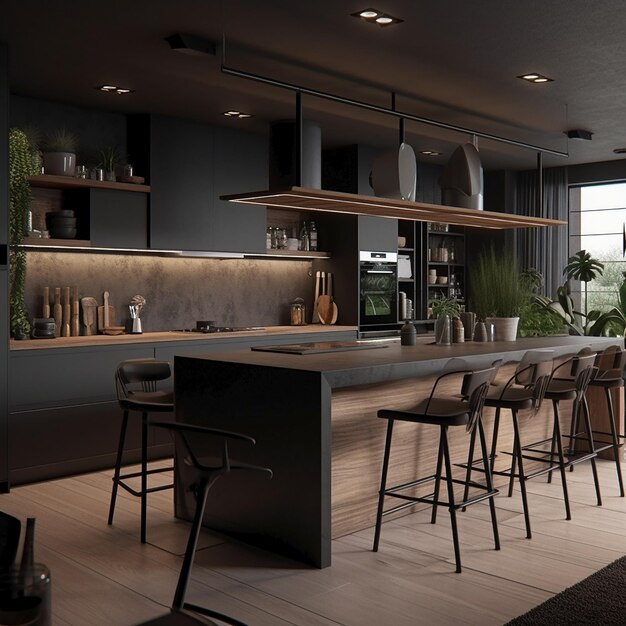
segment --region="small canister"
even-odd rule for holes
[[[296,298],[290,305],[290,321],[291,325],[306,325],[306,307],[302,298]]]
[[[400,334],[401,341],[401,345],[406,346],[411,346],[416,345],[416,335],[417,335],[415,326],[411,320],[407,319],[401,329]]]

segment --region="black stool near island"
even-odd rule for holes
[[[247,626],[242,621],[201,606],[186,602],[186,595],[209,491],[216,481],[230,473],[243,471],[261,473],[272,478],[272,469],[236,461],[230,457],[229,444],[237,444],[256,445],[253,438],[243,434],[200,426],[175,422],[152,422],[152,426],[169,430],[176,439],[177,450],[184,462],[196,470],[193,482],[188,488],[195,496],[196,506],[186,549],[170,613],[137,626],[190,626],[200,624],[218,626],[214,619],[235,626]]]
[[[432,504],[431,523],[436,523],[437,506],[447,506],[451,521],[456,567],[456,572],[461,572],[461,561],[456,516],[456,511],[478,502],[489,500],[495,548],[500,549],[496,512],[493,498],[498,492],[493,486],[488,460],[485,436],[481,418],[485,398],[496,371],[496,366],[480,370],[447,371],[437,378],[428,398],[420,402],[413,410],[401,410],[383,409],[378,412],[378,417],[388,420],[375,532],[373,550],[378,551],[383,516],[393,513],[420,503]],[[440,432],[438,454],[435,474],[387,488],[387,478],[394,425],[395,421],[400,421],[439,426]],[[483,463],[485,470],[485,484],[453,478],[448,438],[448,429],[455,426],[465,426],[468,433],[478,432]],[[459,397],[451,396],[447,388],[445,396],[435,396],[439,383],[452,376],[463,377]],[[422,496],[408,495],[400,492],[416,487],[434,480],[434,493]],[[384,511],[385,497],[394,497],[404,502]],[[463,485],[466,489],[464,496],[460,501],[455,500],[454,484]],[[440,486],[443,479],[446,483],[448,499],[440,499]],[[469,487],[480,490],[478,494],[468,497]],[[445,475],[441,469],[445,465]]]
[[[171,370],[169,362],[153,359],[132,359],[121,362],[116,369],[115,380],[118,402],[123,411],[122,421],[109,510],[108,521],[109,526],[113,523],[118,487],[122,488],[134,496],[139,497],[141,501],[140,537],[143,544],[146,540],[147,494],[173,488],[173,483],[148,487],[148,477],[153,474],[172,471],[173,466],[148,469],[148,430],[151,425],[148,418],[149,412],[174,413],[173,390],[159,390],[156,384],[171,378]],[[129,415],[132,411],[141,414],[141,471],[122,474],[121,470]],[[141,482],[139,490],[135,489],[124,481],[139,477]]]

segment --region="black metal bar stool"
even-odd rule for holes
[[[585,461],[590,461],[592,469],[598,506],[602,505],[601,493],[595,460],[597,456],[594,445],[589,416],[585,395],[587,389],[597,372],[595,365],[596,353],[586,348],[575,355],[571,355],[553,370],[553,375],[544,397],[552,401],[553,409],[553,432],[551,437],[527,445],[522,448],[524,452],[531,452],[523,458],[548,463],[549,466],[543,473],[548,473],[548,482],[551,482],[552,472],[558,469],[561,475],[564,501],[567,521],[571,519],[571,511],[565,470]],[[580,437],[572,437],[561,432],[559,404],[561,400],[573,400],[571,421],[577,424],[582,409],[585,420],[587,431],[584,437],[588,448],[582,451],[578,450],[576,444]],[[563,439],[569,439],[568,448],[563,448]],[[552,444],[549,451],[543,448],[548,443]]]
[[[113,522],[118,486],[120,486],[132,495],[141,498],[141,527],[140,534],[142,544],[146,541],[147,494],[173,488],[173,483],[148,488],[148,475],[174,470],[173,466],[149,469],[147,456],[149,419],[148,414],[152,412],[174,413],[173,390],[157,390],[157,383],[171,378],[171,369],[168,362],[154,359],[134,359],[121,362],[116,369],[115,378],[118,402],[123,411],[123,415],[114,475],[108,519],[109,526]],[[140,413],[142,422],[141,435],[141,471],[122,474],[121,469],[129,413],[133,411]],[[142,480],[139,491],[133,488],[124,481],[138,477]]]
[[[519,480],[522,499],[527,538],[531,538],[530,519],[525,481],[542,472],[526,474],[524,468],[518,415],[519,411],[530,410],[534,414],[539,410],[552,375],[553,361],[551,351],[527,351],[519,363],[514,373],[504,385],[498,385],[489,389],[484,405],[496,408],[492,439],[489,468],[492,475],[509,476],[509,497],[511,496],[515,477]],[[513,451],[504,453],[512,455],[511,470],[495,470],[495,460],[501,413],[502,408],[510,410],[513,424],[514,434]],[[472,433],[468,460],[466,479],[470,480],[472,470],[485,471],[482,459],[474,460],[475,433]]]
[[[194,494],[196,501],[196,508],[172,606],[172,612],[168,614],[144,623],[139,626],[182,626],[200,624],[217,624],[211,620],[207,620],[204,615],[235,626],[247,626],[243,622],[205,607],[186,602],[185,599],[209,491],[217,480],[233,472],[248,471],[266,474],[271,479],[272,471],[268,468],[234,461],[229,455],[229,443],[238,442],[254,445],[256,441],[251,437],[238,433],[175,422],[152,422],[151,426],[168,429],[175,436],[179,443],[178,451],[182,451],[185,455],[184,462],[195,468],[197,472],[193,484],[188,487]],[[194,615],[203,615],[202,620]]]
[[[448,371],[437,378],[429,397],[421,402],[413,410],[379,410],[378,416],[388,421],[374,540],[373,551],[378,551],[382,521],[382,517],[420,503],[432,503],[431,523],[436,523],[437,506],[447,506],[450,514],[457,572],[461,572],[461,563],[456,516],[457,510],[478,502],[489,500],[495,548],[500,550],[496,513],[493,498],[498,492],[493,486],[489,469],[485,436],[481,418],[482,409],[489,386],[495,376],[496,368],[491,367],[477,371]],[[387,475],[395,420],[440,426],[440,433],[436,472],[432,475],[391,487],[387,487]],[[453,478],[448,439],[449,426],[465,426],[468,433],[478,430],[485,471],[485,484],[470,482],[471,487],[480,490],[480,494],[455,501],[454,484],[466,485],[466,481]],[[462,377],[460,397],[436,397],[435,392],[440,382],[450,376]],[[422,497],[407,495],[401,492],[434,480],[434,493]],[[384,511],[385,496],[404,500],[404,502]],[[446,481],[448,500],[439,499],[441,479]],[[442,475],[442,465],[445,465],[445,476]]]
[[[626,438],[626,435],[619,435],[616,423],[614,405],[611,392],[624,386],[623,374],[626,367],[626,350],[616,345],[607,347],[604,351],[598,353],[595,360],[595,365],[598,370],[597,374],[589,383],[589,388],[596,388],[603,389],[606,400],[608,421],[610,432],[597,430],[592,431],[595,451],[600,452],[612,448],[617,473],[620,496],[624,498],[625,494],[620,459],[619,438]],[[584,433],[578,433],[578,422],[573,420],[571,426],[570,437],[574,440],[585,439]],[[611,437],[610,441],[606,441],[605,437]],[[582,408],[587,410],[587,403]],[[599,435],[602,439],[596,439]]]

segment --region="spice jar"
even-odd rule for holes
[[[291,325],[306,325],[306,307],[303,299],[298,297],[290,305],[290,321]]]

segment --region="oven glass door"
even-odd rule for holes
[[[367,261],[360,264],[360,325],[397,323],[397,263]]]

